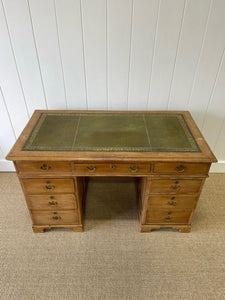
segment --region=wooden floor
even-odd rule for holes
[[[224,299],[225,291],[224,279],[225,257],[225,174],[211,174],[204,187],[194,219],[191,233],[183,234],[169,230],[155,231],[151,233],[140,233],[138,219],[134,179],[91,178],[89,184],[86,205],[85,231],[77,234],[70,229],[55,229],[43,234],[33,234],[29,216],[18,179],[14,173],[0,173],[0,291],[1,299],[46,300],[115,299],[115,300],[186,299]]]

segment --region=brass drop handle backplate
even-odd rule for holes
[[[171,206],[176,206],[177,203],[174,201],[168,201],[168,203],[167,204]]]
[[[172,216],[168,216],[164,217],[165,220],[169,220],[168,221],[173,219]]]
[[[136,166],[130,166],[129,169],[131,172],[137,172],[139,168]]]
[[[62,218],[59,216],[53,216],[52,219],[55,220],[60,220]]]
[[[173,185],[172,184],[171,189],[176,190],[180,189],[182,187],[179,185]]]
[[[44,164],[41,165],[40,168],[41,169],[45,171],[49,171],[47,170],[51,169],[51,167],[44,163]]]
[[[186,167],[182,165],[180,165],[176,167],[177,172],[181,173],[185,171]]]
[[[49,201],[48,204],[52,206],[54,206],[58,204],[58,202],[54,201]]]
[[[45,189],[49,191],[51,191],[55,189],[55,186],[53,185],[48,185],[50,184],[46,185],[45,184]]]
[[[96,168],[95,166],[88,166],[86,167],[89,172],[95,172]]]

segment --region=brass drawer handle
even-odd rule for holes
[[[42,164],[40,167],[40,169],[45,170],[43,171],[47,171],[52,168],[46,164]]]
[[[174,219],[170,216],[166,216],[166,217],[163,218],[168,221]]]
[[[52,219],[55,220],[60,220],[62,218],[59,216],[53,216]]]
[[[48,204],[52,206],[54,206],[58,204],[58,202],[54,201],[49,201]]]
[[[182,187],[179,185],[173,185],[172,184],[171,189],[176,190],[180,189]]]
[[[176,167],[177,172],[181,173],[185,171],[186,167],[182,165]]]
[[[49,191],[51,191],[55,189],[55,186],[53,185],[45,185],[45,189]]]
[[[86,167],[89,172],[95,172],[96,168],[95,166],[88,166]]]
[[[139,168],[136,166],[130,166],[129,169],[131,172],[137,172]]]
[[[174,201],[170,201],[166,204],[173,206],[176,206],[177,203]]]

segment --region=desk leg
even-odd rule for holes
[[[52,228],[48,226],[32,226],[33,232],[36,233],[42,233],[46,231],[46,230],[50,230]]]

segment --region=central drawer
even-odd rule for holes
[[[53,194],[49,195],[28,195],[27,198],[28,204],[30,209],[33,210],[56,210],[60,209],[64,210],[69,209],[76,209],[77,207],[77,202],[74,194]]]
[[[194,179],[170,180],[161,179],[157,180],[152,180],[151,186],[150,189],[150,193],[156,193],[175,194],[194,194],[199,192],[201,187],[202,181],[201,179]]]
[[[26,194],[40,194],[45,193],[43,194],[60,193],[73,193],[74,191],[74,184],[73,179],[45,179],[42,178],[38,179],[22,179],[22,183],[24,187]]]
[[[56,211],[52,212],[46,211],[33,211],[32,214],[33,224],[38,225],[54,225],[71,224],[75,224],[79,223],[79,219],[77,211],[70,210],[72,211]]]
[[[81,164],[75,163],[74,166],[73,172],[75,175],[82,176],[91,176],[100,175],[105,176],[103,175],[111,176],[126,175],[130,176],[141,175],[149,174],[150,172],[150,165],[146,164],[117,164],[111,163],[105,164],[101,163],[85,164]]]

